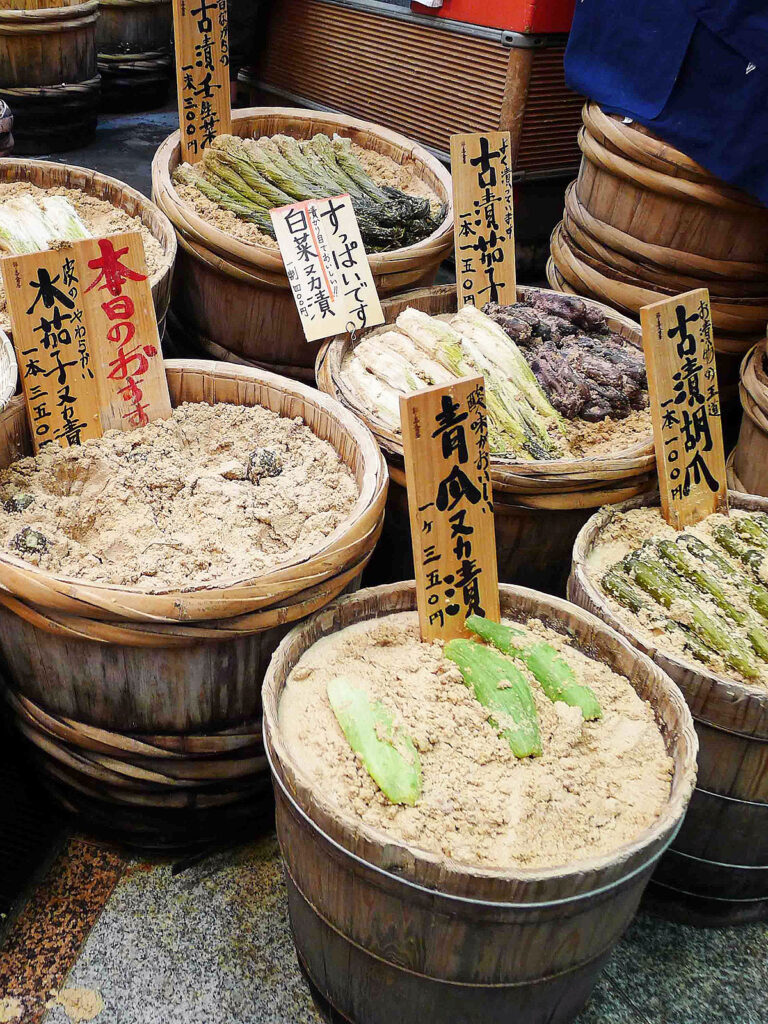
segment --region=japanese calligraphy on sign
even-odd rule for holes
[[[489,132],[452,135],[450,143],[454,209],[455,257],[459,306],[469,303],[482,307],[486,302],[514,303],[516,299],[515,247],[514,238],[513,193],[510,161],[510,132]]]
[[[35,451],[52,442],[67,448],[102,434],[97,391],[92,363],[92,350],[83,305],[83,283],[79,267],[69,248],[56,251],[44,251],[22,256],[8,256],[2,260],[2,273],[13,330],[13,338]]]
[[[641,320],[663,515],[668,523],[678,529],[694,524],[713,512],[727,512],[727,490],[720,407],[708,289],[701,288],[641,308]]]
[[[400,398],[400,407],[421,636],[424,640],[468,635],[464,620],[473,613],[499,621],[498,576],[490,472],[490,458],[483,377],[461,379],[447,386],[429,388]]]
[[[227,0],[173,0],[174,30],[182,161],[196,163],[219,134],[229,134],[231,130],[231,110],[227,10]]]
[[[317,341],[344,332],[352,333],[385,321],[361,237],[358,223],[348,194],[327,199],[307,201],[274,209],[270,213],[283,260],[307,342]]]
[[[94,370],[99,390],[102,429],[128,430],[145,425],[152,420],[171,416],[171,407],[155,312],[142,240],[139,232],[131,232],[98,239],[88,239],[73,245],[72,251],[79,266],[83,285],[83,302]]]

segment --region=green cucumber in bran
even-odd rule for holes
[[[470,640],[454,639],[445,644],[444,655],[459,667],[465,682],[473,691],[478,702],[490,710],[500,712],[513,721],[513,725],[501,724],[489,716],[489,722],[494,725],[507,740],[516,757],[541,756],[542,750],[538,718],[530,686],[526,679],[511,659],[483,645]]]
[[[343,677],[335,677],[327,683],[327,695],[337,720],[349,744],[359,757],[368,772],[390,802],[414,806],[422,792],[421,766],[418,752],[411,738],[399,727],[394,725],[394,715],[380,702],[371,702],[366,692]]]
[[[579,683],[573,669],[554,647],[544,641],[532,640],[524,630],[500,624],[473,614],[466,621],[467,628],[503,653],[522,661],[540,684],[548,698],[554,702],[560,701],[572,706],[579,707],[585,720],[599,719],[603,714],[595,693],[588,687]]]

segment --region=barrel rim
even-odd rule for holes
[[[569,882],[576,893],[593,892],[602,872],[609,879],[626,878],[620,867],[633,871],[640,864],[648,866],[648,856],[667,848],[679,828],[695,785],[698,744],[690,712],[679,689],[659,666],[598,617],[564,600],[517,585],[499,584],[502,608],[528,602],[553,625],[566,621],[573,631],[583,630],[583,637],[599,637],[617,661],[624,657],[658,688],[657,697],[668,701],[668,718],[663,719],[662,735],[676,766],[667,803],[655,823],[640,833],[634,840],[608,853],[545,869],[516,869],[509,871],[462,864],[416,847],[364,823],[329,803],[289,753],[282,738],[278,718],[280,698],[287,676],[302,654],[320,638],[343,628],[345,615],[355,623],[400,611],[416,609],[416,588],[414,580],[366,589],[335,601],[291,630],[283,639],[273,655],[262,684],[263,740],[274,779],[280,779],[302,810],[323,833],[332,827],[337,842],[348,852],[353,839],[362,838],[366,846],[397,852],[401,860],[425,869],[440,866],[441,881],[457,887],[457,896],[472,879],[495,888],[518,884],[531,887],[533,900],[538,885],[559,880]],[[386,875],[402,881],[407,869],[397,875],[375,864]],[[368,857],[356,854],[367,864],[373,864]],[[381,608],[390,599],[400,603]],[[302,804],[311,797],[311,808]],[[634,684],[619,667],[617,671]],[[411,884],[424,885],[410,877]]]
[[[263,120],[270,118],[282,119],[288,123],[301,121],[376,137],[427,168],[440,184],[443,194],[439,197],[446,205],[445,218],[432,234],[418,243],[387,252],[367,255],[373,273],[382,274],[396,270],[399,262],[419,259],[434,251],[449,250],[453,240],[453,204],[451,176],[441,163],[419,144],[396,132],[375,123],[343,114],[289,107],[250,107],[232,111],[232,134],[249,133]],[[180,162],[180,131],[176,130],[161,143],[152,161],[152,177],[153,195],[165,194],[172,221],[178,227],[196,232],[196,240],[224,256],[229,255],[263,269],[284,273],[284,265],[279,250],[237,239],[203,220],[177,195],[171,175]]]

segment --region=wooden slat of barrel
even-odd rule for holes
[[[634,634],[626,619],[618,617],[605,596],[592,581],[586,565],[610,514],[607,510],[587,523],[576,541],[568,590],[570,600],[600,616],[634,643],[639,649],[649,651],[681,688],[693,714],[699,745],[697,788],[692,801],[691,813],[654,876],[660,893],[677,905],[676,916],[684,919],[688,903],[692,923],[730,923],[768,919],[768,843],[768,692],[764,688],[743,686],[715,675],[704,668],[650,648]],[[768,511],[768,500],[731,491],[731,507]],[[629,502],[615,511],[659,502],[657,496]]]

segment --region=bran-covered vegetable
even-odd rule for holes
[[[680,532],[665,524],[658,509],[641,508],[613,515],[590,559],[590,566],[606,595],[626,613],[632,613],[632,626],[643,635],[652,635],[660,648],[695,659],[717,672],[754,685],[768,685],[768,514],[734,509],[729,515],[715,514]]]
[[[643,353],[607,328],[603,312],[575,298],[529,289],[525,301],[508,307],[486,306],[486,313],[469,304],[450,316],[432,316],[411,306],[400,313],[392,325],[368,333],[345,356],[341,370],[344,385],[358,405],[393,433],[400,430],[399,395],[468,375],[481,375],[485,383],[491,453],[523,461],[551,460],[588,454],[593,445],[607,451],[651,436]],[[550,370],[542,374],[542,357],[552,348],[559,362],[550,360]],[[518,325],[517,336],[510,325]]]
[[[253,224],[265,235],[275,237],[269,210],[299,201],[326,198],[344,193],[350,195],[366,249],[370,252],[388,251],[419,242],[434,232],[445,218],[445,207],[422,196],[412,195],[390,184],[378,183],[365,168],[350,139],[318,133],[311,139],[300,140],[283,134],[255,139],[246,139],[229,135],[220,135],[195,166],[181,165],[173,175],[177,184],[191,186],[216,205],[241,220]]]
[[[638,696],[629,681],[575,647],[570,639],[535,618],[501,624],[525,633],[524,649],[545,643],[571,668],[579,685],[589,686],[602,709],[602,718],[586,721],[580,708],[549,697],[527,664],[477,641],[459,641],[463,652],[470,649],[473,671],[483,666],[477,651],[503,666],[492,693],[495,706],[482,703],[456,663],[446,655],[456,646],[420,642],[417,614],[408,611],[358,623],[313,643],[290,672],[278,708],[278,728],[288,756],[315,799],[358,829],[365,826],[385,832],[389,838],[447,859],[492,868],[546,868],[614,850],[654,823],[669,796],[673,768],[651,707]],[[353,749],[329,702],[328,685],[338,678],[366,696],[369,705],[383,704],[395,728],[411,739],[421,762],[421,792],[414,804],[392,802],[375,781],[361,756]],[[516,724],[513,717],[495,702],[499,694],[509,693],[515,672],[522,678],[535,713],[541,753],[535,756],[516,756],[507,734]]]

